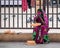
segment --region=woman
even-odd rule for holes
[[[34,17],[34,24],[31,25],[34,26],[33,33],[33,41],[34,39],[37,44],[47,42],[49,42],[48,33],[48,22],[46,14],[44,13],[42,9],[38,9],[37,14],[38,15]],[[45,18],[44,19],[44,17],[45,17]],[[40,25],[39,26],[39,24],[40,24]]]

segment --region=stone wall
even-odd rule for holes
[[[32,34],[30,33],[23,33],[19,34],[0,34],[0,42],[5,41],[9,42],[8,41],[13,42],[16,41],[14,42],[18,41],[17,42],[21,41],[19,42],[30,40],[32,40]],[[50,41],[59,42],[60,42],[60,34],[53,33],[49,33],[51,34],[48,34]]]

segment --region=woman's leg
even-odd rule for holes
[[[49,40],[47,28],[46,26],[42,26],[41,29],[41,35],[43,39],[44,42],[49,42]]]
[[[44,42],[48,42],[47,43],[49,42],[49,38],[48,35],[44,35]]]

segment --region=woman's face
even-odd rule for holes
[[[37,16],[40,16],[41,14],[41,12],[39,11],[37,11]]]

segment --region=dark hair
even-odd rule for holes
[[[44,21],[45,21],[44,18],[43,10],[41,9],[36,10],[41,12],[41,15],[39,15],[43,20]]]

